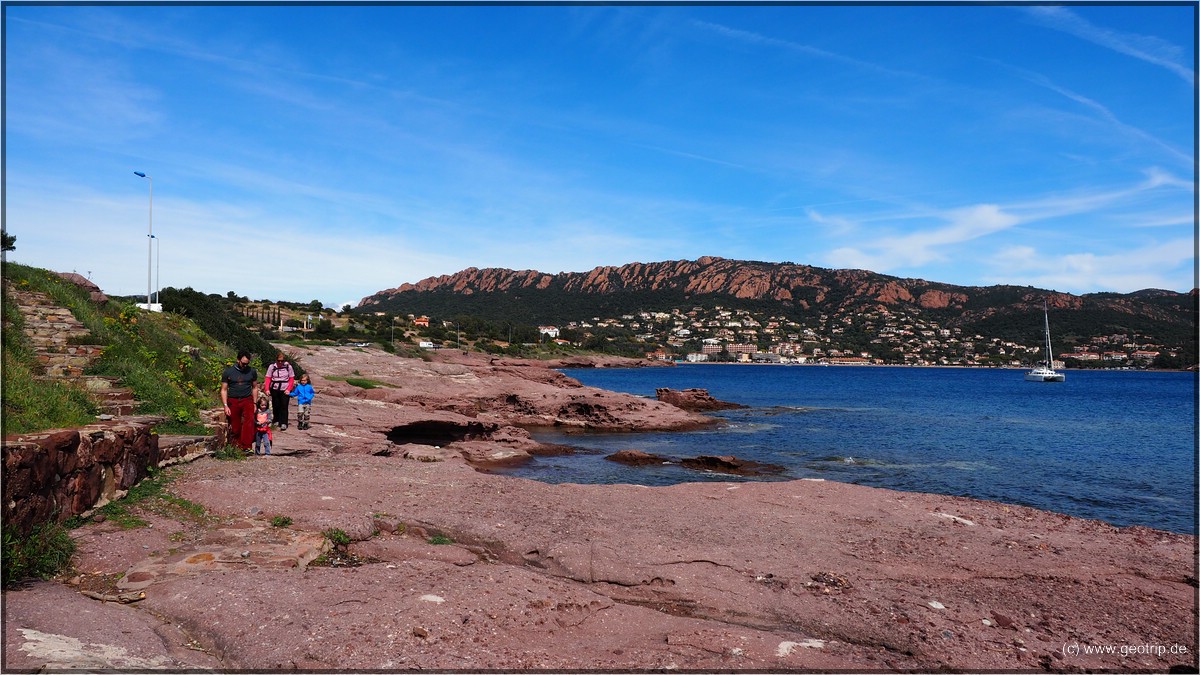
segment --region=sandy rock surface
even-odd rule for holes
[[[682,428],[705,420],[653,400],[594,391],[541,366],[493,364],[475,354],[458,362],[403,360],[372,350],[323,348],[299,353],[317,388],[312,430],[277,432],[274,456],[227,462],[206,458],[174,469],[173,494],[206,507],[203,519],[149,515],[150,527],[123,531],[111,522],[78,528],[77,576],[70,580],[32,583],[4,594],[4,671],[95,667],[104,658],[119,668],[273,670],[310,669],[543,669],[818,670],[1155,671],[1196,663],[1196,538],[1137,527],[1121,528],[1027,508],[946,496],[891,491],[821,481],[696,483],[669,487],[550,485],[475,470],[536,445],[515,423],[584,425],[628,415],[630,428]],[[331,377],[370,378],[386,385],[367,390]],[[335,548],[321,532],[343,531],[351,543]],[[569,404],[583,400],[594,405],[587,422]]]

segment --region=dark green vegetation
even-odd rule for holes
[[[2,571],[2,585],[7,588],[19,581],[31,578],[49,579],[55,576],[70,565],[70,560],[76,548],[66,526],[56,522],[50,522],[36,526],[27,537],[20,537],[13,528],[5,528],[2,537],[2,560],[0,564]]]
[[[260,383],[265,375],[265,369],[274,362],[278,351],[267,341],[278,337],[274,332],[252,330],[259,322],[256,318],[240,313],[238,302],[226,296],[201,293],[190,288],[181,289],[167,288],[161,290],[160,296],[164,312],[176,314],[189,318],[212,338],[230,347],[233,352],[247,351],[253,355],[251,363],[259,369]],[[298,376],[304,373],[295,359],[290,358]]]
[[[339,528],[330,528],[323,531],[322,533],[335,547],[342,548],[349,545],[352,541],[348,534],[343,530]]]
[[[214,451],[214,459],[222,461],[241,461],[246,459],[247,455],[242,449],[235,445],[227,445]]]

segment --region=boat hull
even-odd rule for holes
[[[1046,368],[1039,368],[1026,373],[1024,377],[1025,381],[1038,382],[1065,382],[1065,375]]]

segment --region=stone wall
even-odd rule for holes
[[[50,521],[61,521],[90,511],[120,497],[149,474],[150,468],[188,460],[210,452],[225,435],[223,429],[218,429],[213,437],[188,437],[168,443],[160,443],[160,437],[151,429],[164,418],[145,416],[102,421],[76,429],[45,431],[6,438],[3,443],[3,526],[25,535],[38,524]]]

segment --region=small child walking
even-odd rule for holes
[[[272,435],[270,427],[272,420],[272,415],[267,397],[263,396],[258,399],[255,417],[255,425],[256,433],[254,446],[254,450],[256,455],[262,454],[271,455],[271,449]]]
[[[292,390],[288,395],[297,398],[298,407],[297,420],[299,430],[306,430],[310,428],[311,403],[315,395],[315,391],[312,386],[308,375],[304,374],[300,376],[299,383],[294,386]]]

